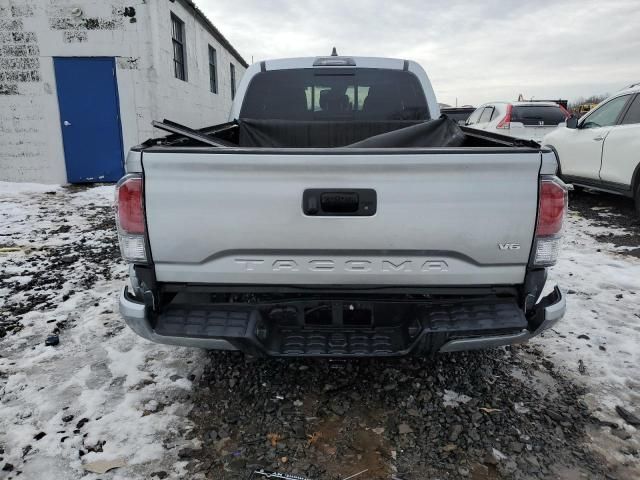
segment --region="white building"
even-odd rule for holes
[[[151,137],[166,134],[152,128],[151,121],[165,118],[195,128],[221,123],[227,120],[235,88],[247,66],[242,57],[190,0],[147,0],[132,2],[121,0],[0,0],[0,180],[51,183],[113,181],[122,175],[124,157],[129,148]]]

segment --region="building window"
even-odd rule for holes
[[[231,88],[231,95],[232,99],[234,99],[236,91],[236,82],[235,67],[231,62],[230,66],[230,70]]]
[[[209,64],[210,84],[210,91],[213,93],[217,93],[217,76],[216,55],[216,51],[210,44],[208,47]]]
[[[186,82],[185,47],[185,42],[184,23],[177,17],[173,14],[171,14],[172,35],[173,53],[174,73],[175,77]]]

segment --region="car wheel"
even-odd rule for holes
[[[638,182],[638,184],[636,188],[635,197],[635,205],[638,216],[640,216],[640,182]]]

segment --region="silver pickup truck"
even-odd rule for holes
[[[120,311],[129,326],[140,335],[155,342],[212,349],[237,349],[254,355],[338,357],[395,356],[466,350],[523,342],[551,326],[565,314],[565,297],[557,286],[542,298],[547,268],[556,262],[567,204],[566,186],[555,176],[557,163],[554,153],[533,142],[460,127],[440,113],[433,90],[424,70],[416,62],[392,59],[334,56],[266,61],[250,66],[240,84],[228,124],[194,130],[166,120],[155,125],[172,133],[133,148],[126,161],[127,175],[117,184],[117,222],[122,255],[130,265],[130,280],[120,295]]]

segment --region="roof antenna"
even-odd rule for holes
[[[331,56],[338,56],[338,54],[335,46],[334,46],[332,51]]]

